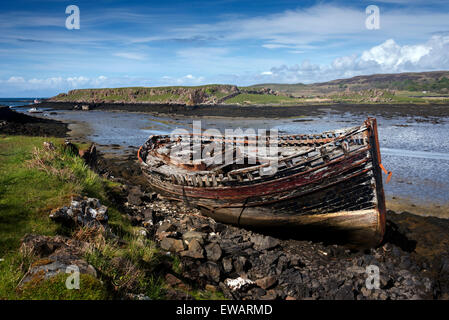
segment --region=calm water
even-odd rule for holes
[[[0,105],[10,106],[14,107],[18,106],[22,106],[32,104],[35,99],[40,100],[42,99],[40,98],[0,98]]]
[[[418,118],[401,117],[394,119],[388,119],[378,116],[379,135],[383,165],[393,172],[392,181],[384,187],[388,197],[392,196],[410,198],[417,202],[430,202],[436,204],[445,204],[449,202],[449,117],[439,120],[438,124],[423,122]],[[125,147],[132,146],[139,146],[144,143],[148,136],[152,134],[169,134],[174,128],[186,128],[191,129],[193,120],[200,120],[183,117],[175,117],[171,118],[146,114],[117,112],[93,111],[88,112],[66,111],[57,111],[57,115],[50,115],[44,112],[44,116],[60,120],[85,122],[90,128],[91,133],[88,138],[98,144],[103,145],[117,144]],[[281,133],[319,133],[324,131],[360,125],[366,117],[349,114],[340,114],[330,113],[326,116],[292,119],[259,120],[212,118],[202,118],[202,128],[219,128],[224,134],[224,129],[247,128],[276,128]]]

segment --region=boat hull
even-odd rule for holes
[[[365,122],[366,128],[363,132],[365,143],[356,147],[350,152],[333,160],[323,161],[317,165],[300,166],[283,169],[276,175],[262,179],[228,182],[226,186],[197,186],[168,179],[156,171],[146,166],[141,167],[150,185],[159,193],[168,199],[184,202],[190,206],[198,208],[206,215],[218,221],[248,228],[288,231],[299,237],[306,233],[310,238],[325,239],[334,238],[336,242],[365,247],[375,246],[381,242],[385,231],[385,204],[380,166],[380,155],[377,137],[377,126],[374,118]]]

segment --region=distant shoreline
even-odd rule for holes
[[[56,102],[44,101],[41,103],[32,106],[64,110],[74,110],[76,105],[88,105],[90,110],[111,111],[137,112],[198,117],[207,116],[221,117],[264,118],[286,118],[306,116],[320,116],[332,112],[357,114],[371,116],[381,115],[387,117],[402,116],[435,117],[437,118],[449,116],[449,104],[428,104],[424,105],[412,104],[333,104],[326,105],[322,104],[317,104],[289,106],[267,106],[253,105],[249,106],[233,105],[203,105],[189,106],[178,104],[119,103],[97,103],[93,104],[78,102]]]

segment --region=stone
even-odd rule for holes
[[[236,258],[233,264],[236,272],[239,274],[244,274],[249,269],[250,265],[250,264],[247,258],[243,256],[240,256]]]
[[[97,273],[94,267],[84,260],[84,253],[89,247],[87,243],[82,242],[61,236],[51,237],[31,234],[25,236],[22,240],[22,244],[20,250],[23,254],[32,254],[40,259],[32,263],[24,278],[19,282],[19,287],[30,281],[39,281],[51,278],[61,273],[65,273],[72,271],[78,271],[82,274],[87,274],[95,278],[97,277]]]
[[[127,199],[129,204],[131,205],[138,206],[142,205],[143,201],[142,200],[143,194],[139,187],[133,187],[129,189],[129,193]]]
[[[251,280],[246,278],[239,277],[235,279],[226,279],[225,282],[224,282],[227,287],[233,291],[237,291],[249,286],[250,286],[255,283]]]
[[[221,258],[222,254],[222,252],[221,248],[218,243],[211,243],[205,246],[207,247],[205,247],[207,258],[212,261],[217,261]]]
[[[182,240],[165,237],[162,240],[160,243],[161,248],[165,250],[178,253],[184,251],[184,244]]]
[[[224,272],[229,273],[233,270],[232,258],[228,257],[224,258],[223,257],[222,263]]]
[[[276,277],[274,276],[270,276],[259,279],[255,281],[256,285],[257,285],[263,289],[265,289],[266,290],[271,288],[276,285],[277,281],[278,281]]]
[[[153,210],[148,208],[144,210],[143,213],[142,213],[146,221],[151,221],[149,220],[153,221]]]
[[[190,257],[196,259],[202,259],[204,258],[203,249],[200,242],[195,238],[190,241],[188,245],[188,250],[181,252],[181,256],[185,256]]]
[[[100,203],[99,199],[90,198],[84,199],[72,198],[70,206],[65,206],[55,210],[50,213],[49,218],[54,221],[70,227],[76,225],[92,227],[96,228],[100,227],[104,229],[109,229],[108,224],[108,216],[107,214],[108,208]]]
[[[174,224],[168,221],[164,221],[157,229],[156,234],[157,235],[163,232],[169,232],[176,231],[177,228],[176,227]]]
[[[341,286],[337,291],[335,295],[335,300],[353,300],[355,299],[353,291],[351,286]]]
[[[215,283],[219,283],[221,275],[221,271],[220,268],[215,262],[207,261],[207,262],[201,265],[199,269],[200,274],[204,276]]]
[[[205,289],[206,290],[210,292],[214,292],[213,293],[217,292],[217,287],[214,286],[209,284],[206,284]]]
[[[276,247],[280,244],[280,241],[270,236],[256,235],[252,237],[251,238],[251,242],[255,243],[254,244],[254,248],[259,251],[268,250],[272,249]]]
[[[168,273],[167,273],[165,277],[166,283],[170,286],[176,286],[182,283],[183,282],[172,274]]]
[[[264,300],[275,300],[278,296],[277,292],[274,290],[271,290],[267,291],[266,295],[263,296],[259,299]]]
[[[189,242],[193,240],[193,239],[197,240],[200,244],[204,244],[204,240],[207,235],[204,233],[193,231],[188,231],[182,235],[183,240],[184,240],[187,242]]]
[[[367,297],[371,295],[371,290],[366,288],[367,287],[362,287],[361,292],[364,297]]]

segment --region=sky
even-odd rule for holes
[[[449,1],[433,0],[321,1],[255,0],[191,0],[139,1],[127,0],[67,1],[52,0],[42,1],[0,1],[0,97],[47,97],[78,88],[93,88],[139,86],[196,85],[211,83],[246,85],[261,83],[311,83],[368,74],[449,70]],[[66,8],[72,4],[79,8],[79,29],[66,28],[66,20],[73,22],[72,10],[66,13]],[[373,11],[365,11],[372,4],[379,9],[378,28],[373,28]]]

